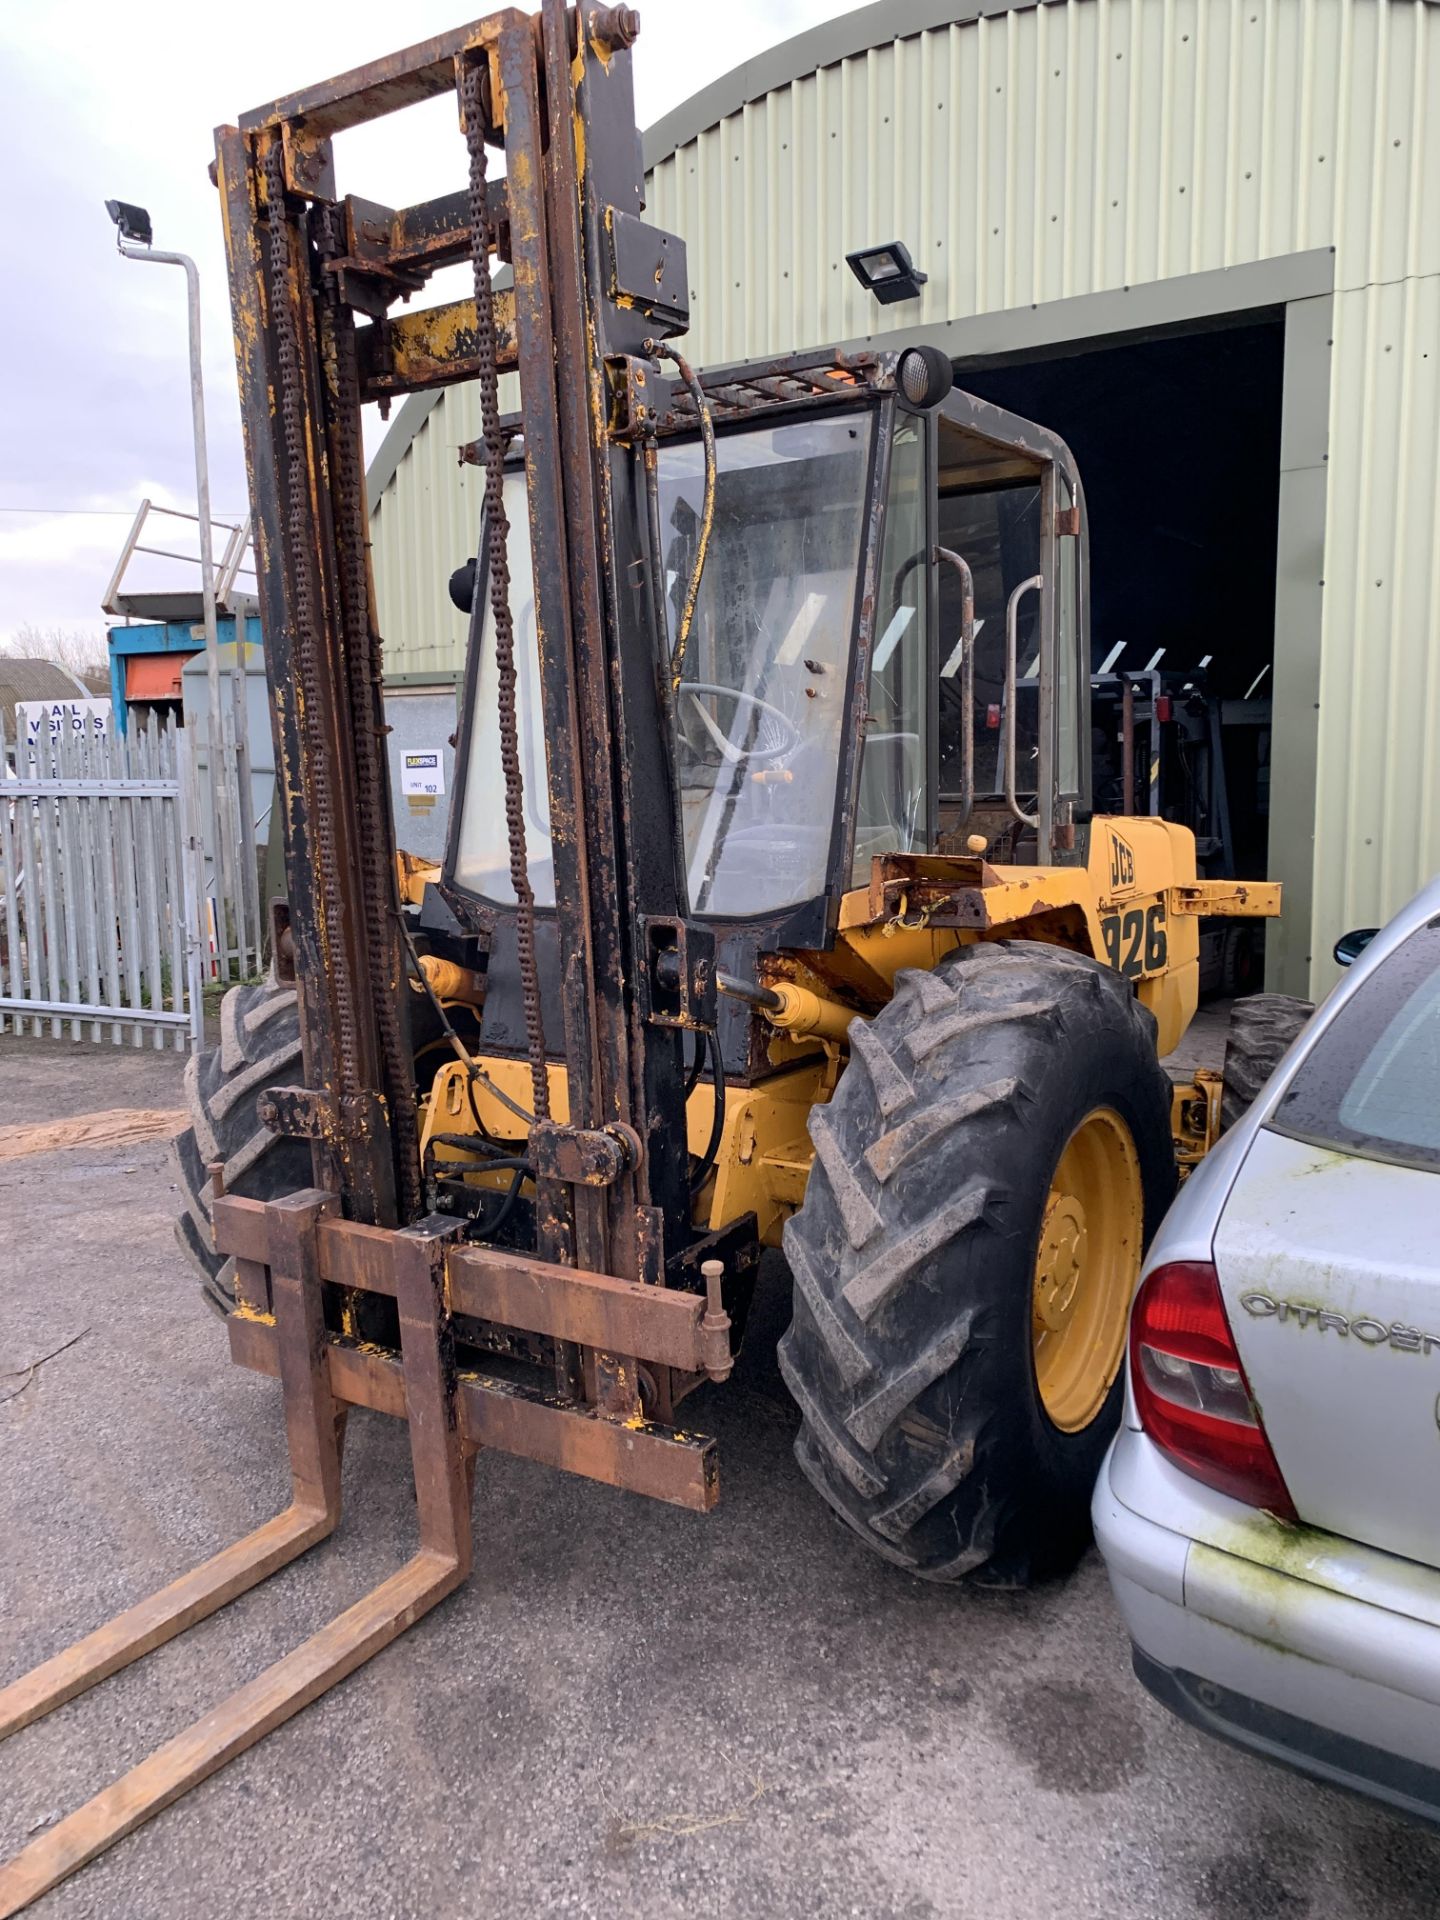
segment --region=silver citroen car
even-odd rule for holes
[[[1440,1824],[1440,882],[1435,882],[1383,931],[1348,934],[1335,953],[1351,970],[1302,1030],[1257,1098],[1183,1189],[1150,1251],[1133,1308],[1125,1421],[1101,1471],[1093,1502],[1094,1529],[1131,1639],[1137,1676],[1167,1707],[1202,1729]]]

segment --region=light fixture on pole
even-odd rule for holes
[[[112,199],[105,202],[106,210],[119,231],[120,239],[148,249],[152,245],[153,233],[150,218],[147,210],[134,204]]]
[[[222,878],[231,833],[223,819],[224,728],[221,713],[220,667],[201,348],[201,317],[198,267],[190,255],[153,248],[153,226],[147,208],[111,198],[104,205],[117,230],[117,249],[125,258],[182,267],[187,281],[189,358],[203,622],[206,657],[210,747],[209,760],[217,836],[216,854],[217,930],[222,953],[225,945]],[[250,897],[257,883],[248,774],[244,663],[240,626],[237,620],[236,674],[233,688],[239,859],[235,864],[231,901],[236,917],[236,946],[244,952],[247,919],[253,921],[259,953],[258,898],[251,914]]]

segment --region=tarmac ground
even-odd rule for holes
[[[363,1670],[31,1909],[38,1920],[254,1920],[281,1915],[366,1920],[537,1914],[991,1920],[1429,1920],[1440,1910],[1440,1840],[1363,1803],[1222,1747],[1173,1720],[1133,1680],[1125,1635],[1093,1550],[1070,1579],[1019,1596],[935,1589],[876,1559],[818,1503],[790,1456],[795,1417],[773,1360],[786,1315],[786,1274],[772,1259],[736,1378],[687,1402],[687,1424],[719,1438],[723,1500],[705,1519],[494,1454],[480,1457],[475,1494],[476,1571],[467,1586]],[[288,1492],[277,1383],[238,1370],[171,1237],[177,1197],[163,1140],[0,1161],[0,1680],[28,1667],[282,1508]],[[0,1858],[84,1799],[401,1564],[414,1542],[405,1429],[378,1415],[354,1414],[346,1446],[346,1515],[335,1538],[198,1628],[6,1744],[0,1775]],[[9,1037],[0,1041],[4,1122],[42,1121],[104,1108],[180,1106],[180,1055]],[[28,1362],[81,1335],[30,1373]]]

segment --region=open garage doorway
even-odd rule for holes
[[[957,361],[958,385],[1062,434],[1076,457],[1087,500],[1091,555],[1093,782],[1096,811],[1158,812],[1194,829],[1202,874],[1261,879],[1269,870],[1270,776],[1286,318],[1280,307],[1154,338],[1126,337],[1047,349],[1016,364],[992,357]],[[1201,989],[1214,993],[1254,990],[1260,979],[1262,923],[1237,923],[1204,942]]]

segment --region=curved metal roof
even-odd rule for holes
[[[644,135],[644,163],[647,171],[726,117],[747,105],[824,67],[837,64],[871,48],[939,28],[1059,3],[1063,0],[878,0],[812,27],[746,61],[703,88],[654,124]]]
[[[875,0],[870,4],[818,24],[748,60],[705,87],[662,118],[644,133],[644,163],[647,171],[742,107],[830,65],[835,65],[875,47],[945,27],[1063,4],[1065,0]],[[1418,0],[1423,5],[1440,5],[1440,0]]]
[[[647,172],[722,119],[779,88],[875,46],[912,37],[933,29],[1060,3],[1064,0],[874,0],[869,4],[824,21],[751,58],[703,88],[652,125],[643,135],[644,166]],[[406,397],[368,468],[367,483],[372,509],[440,397],[439,389]]]

